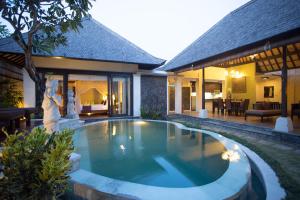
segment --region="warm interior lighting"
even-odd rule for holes
[[[225,76],[228,76],[229,75],[228,71],[225,71]]]
[[[253,60],[255,59],[258,54],[254,54],[252,55],[248,56]]]
[[[24,108],[24,102],[22,101],[20,101],[17,106],[19,108]]]
[[[125,149],[126,149],[124,145],[122,144],[121,143],[120,148],[123,152]]]
[[[115,136],[116,134],[116,126],[114,126],[113,125],[112,136]]]
[[[89,113],[86,114],[89,116],[91,116],[93,114],[89,112]]]
[[[19,119],[22,121],[27,119],[25,118],[27,117],[23,117]]]
[[[268,77],[262,77],[263,80],[268,80],[270,78]]]
[[[237,71],[233,70],[230,71],[230,76],[233,78],[241,78],[245,76],[242,72]]]
[[[62,59],[63,57],[58,56],[54,56],[53,58],[58,59]]]
[[[237,151],[229,150],[227,151],[225,151],[222,155],[222,159],[224,160],[228,160],[232,162],[238,161],[240,158],[240,156],[238,152]]]
[[[139,125],[146,125],[148,123],[144,121],[135,121],[134,124]]]
[[[196,95],[196,92],[192,92],[191,95],[193,97],[197,96]]]

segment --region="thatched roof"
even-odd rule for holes
[[[179,54],[160,69],[170,71],[175,71],[187,67],[191,67],[192,64],[196,63],[225,54],[228,52],[245,47],[258,42],[266,41],[270,38],[294,31],[300,29],[300,2],[297,0],[252,0],[229,14],[220,21]]]
[[[61,46],[57,48],[53,51],[51,55],[44,53],[34,53],[34,55],[41,56],[58,56],[70,58],[89,60],[108,61],[114,62],[129,63],[134,63],[138,64],[144,68],[154,68],[160,66],[164,64],[165,60],[158,58],[156,58],[132,43],[103,25],[97,21],[91,18],[85,18],[82,23],[83,28],[79,28],[79,32],[71,31],[67,32],[65,35],[67,39],[67,46]],[[12,38],[6,38],[0,40],[0,52],[7,53],[22,53],[21,48],[14,42]]]

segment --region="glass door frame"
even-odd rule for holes
[[[113,73],[108,75],[108,113],[109,117],[115,117],[128,116],[132,116],[133,114],[133,75],[131,74],[123,74]],[[126,82],[126,89],[127,87],[126,96],[126,113],[122,114],[114,114],[113,111],[112,87],[112,83],[114,78],[125,78]],[[128,87],[130,91],[128,92]]]

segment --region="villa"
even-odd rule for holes
[[[67,110],[67,93],[68,89],[73,89],[75,96],[76,111],[80,114],[92,115],[97,114],[103,116],[140,116],[140,111],[141,107],[146,107],[154,101],[163,106],[166,114],[166,95],[162,95],[158,93],[159,88],[166,91],[166,87],[167,79],[164,73],[152,71],[156,68],[164,64],[165,60],[157,58],[151,55],[98,22],[92,19],[84,19],[82,23],[83,27],[79,29],[79,32],[71,31],[66,34],[68,44],[55,49],[51,55],[35,53],[33,59],[35,66],[42,77],[59,80],[59,93],[63,98],[63,105],[61,108],[61,115],[65,117]],[[19,46],[10,38],[0,39],[0,76],[1,80],[9,79],[18,80],[19,87],[23,94],[24,98],[22,107],[36,107],[35,83],[30,78],[25,69],[23,69],[24,61],[24,56]],[[156,89],[151,86],[154,81],[156,85]],[[141,93],[141,89],[148,92],[146,93]],[[147,94],[151,94],[148,98]]]
[[[249,2],[226,16],[204,34],[160,69],[170,72],[168,76],[168,113],[175,113],[192,115],[204,118],[224,118],[224,115],[213,114],[216,109],[222,113],[228,115],[227,120],[242,122],[252,121],[249,116],[255,116],[262,120],[267,117],[281,116],[276,124],[269,119],[269,126],[280,132],[288,132],[293,130],[292,121],[287,117],[289,112],[299,128],[299,122],[293,115],[299,115],[300,91],[300,42],[300,4],[296,1],[264,1],[258,0]],[[246,120],[242,117],[233,117],[240,114],[245,115]],[[254,124],[262,124],[255,121]],[[297,114],[293,111],[298,109]]]
[[[48,190],[48,184],[58,181],[58,187],[50,187],[51,197],[72,195],[69,199],[136,199],[151,200],[240,199],[299,199],[300,193],[300,5],[298,0],[252,0],[227,15],[171,60],[167,62],[148,53],[91,17],[83,19],[81,29],[66,32],[67,45],[58,47],[50,54],[38,52],[33,52],[33,62],[42,81],[43,96],[38,94],[36,85],[24,68],[24,53],[11,37],[0,39],[0,82],[6,84],[12,82],[18,91],[19,104],[2,108],[0,103],[0,127],[7,126],[9,134],[0,139],[9,141],[0,144],[0,157],[7,161],[0,163],[0,175],[1,187],[0,197],[13,195],[19,183],[14,178],[24,174],[39,183],[26,183],[29,179],[21,177],[27,187],[17,188],[28,196],[37,195],[36,188]],[[26,118],[26,130],[31,130],[16,136],[11,134]],[[59,123],[74,120],[78,125],[71,130],[59,127]],[[35,113],[43,97],[43,113]],[[69,185],[54,193],[51,188],[58,188],[65,183]],[[11,89],[1,88],[1,94]],[[40,167],[31,170],[32,165]],[[31,126],[30,121],[38,122]]]

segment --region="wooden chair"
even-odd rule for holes
[[[218,105],[217,110],[218,108],[218,115],[220,110],[221,110],[221,113],[224,114],[224,108],[225,110],[223,99],[218,99]]]
[[[225,99],[225,105],[226,111],[228,115],[231,115],[233,108],[232,109],[231,99]]]
[[[250,99],[246,99],[240,103],[240,108],[239,106],[238,112],[241,114],[245,114],[245,111],[248,110],[249,105],[250,101]]]

